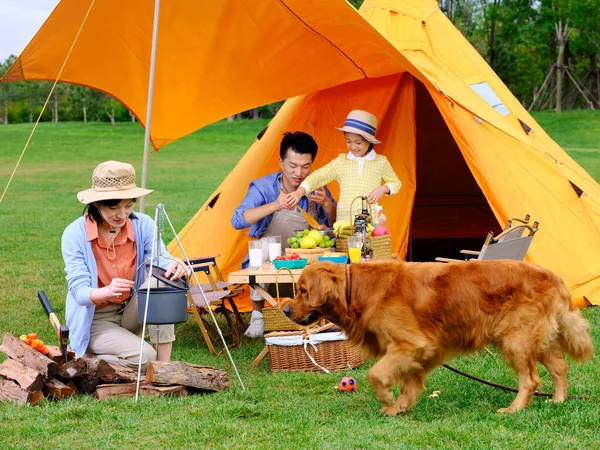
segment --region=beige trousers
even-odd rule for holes
[[[90,341],[86,353],[94,357],[105,360],[110,363],[132,368],[137,368],[139,363],[141,337],[137,335],[142,332],[142,326],[138,321],[138,305],[137,296],[135,293],[130,300],[124,304],[110,304],[95,312],[90,331]],[[174,325],[147,325],[151,343],[158,345],[175,341]],[[156,361],[157,355],[156,350],[145,341],[142,348],[142,370],[146,372],[148,361]]]

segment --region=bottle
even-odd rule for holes
[[[379,205],[376,208],[375,221],[374,226],[383,226],[387,228],[388,225],[387,218],[383,212],[383,207]]]

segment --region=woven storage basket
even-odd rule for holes
[[[281,299],[279,293],[279,287],[278,278],[281,271],[288,271],[291,277],[293,272],[288,268],[282,268],[277,271],[275,284],[276,286],[276,296],[277,306],[264,307],[262,311],[265,331],[288,331],[303,330],[308,327],[305,327],[297,324],[289,319],[282,310],[290,301],[290,298]],[[295,297],[295,283],[292,283],[293,293]]]
[[[391,241],[391,235],[387,235],[372,237],[368,238],[370,242],[370,246],[373,251],[373,259],[390,257],[392,256]],[[336,251],[348,254],[348,238],[342,237],[336,237]],[[350,210],[350,214],[352,218],[353,205],[355,201],[364,198],[359,196],[354,198],[351,203]],[[372,217],[371,207],[368,203],[369,213]],[[351,230],[354,232],[354,222]]]
[[[276,332],[265,335],[269,352],[271,372],[293,372],[297,371],[310,372],[321,372],[324,368],[330,371],[340,371],[359,366],[364,363],[364,354],[360,348],[349,343],[347,339],[343,333],[321,333],[321,337],[317,333],[326,329],[334,324],[330,324],[301,332]],[[304,339],[310,339],[314,343],[304,346]],[[308,357],[307,352],[312,356],[318,366]],[[285,341],[285,345],[276,343],[278,340]],[[326,338],[335,340],[318,341]]]
[[[392,256],[391,239],[391,235],[387,235],[379,236],[369,238],[373,252],[373,258],[384,258]],[[336,251],[348,254],[348,238],[338,237],[336,240]]]
[[[311,264],[318,261],[318,256],[322,256],[326,251],[331,251],[331,248],[300,249],[302,248],[295,249],[291,248],[286,248],[285,251],[286,255],[291,255],[295,253],[299,255],[302,258],[307,258],[307,264]]]

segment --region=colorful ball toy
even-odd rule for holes
[[[338,390],[343,393],[346,392],[356,392],[358,387],[356,381],[353,377],[349,376],[344,376],[339,380],[338,385]]]

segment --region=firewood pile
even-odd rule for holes
[[[45,355],[13,335],[6,333],[0,346],[0,351],[8,357],[0,365],[0,401],[14,401],[20,404],[28,403],[34,405],[48,399],[58,400],[80,394],[88,394],[100,399],[135,396],[136,390],[137,370],[111,364],[103,360],[95,358],[75,358],[74,352],[69,352],[66,364],[59,347],[47,346],[49,353]],[[185,396],[196,393],[207,393],[221,391],[228,388],[230,380],[226,371],[204,366],[182,362],[157,362],[149,362],[147,373],[140,381],[139,396],[163,396],[168,395]]]

